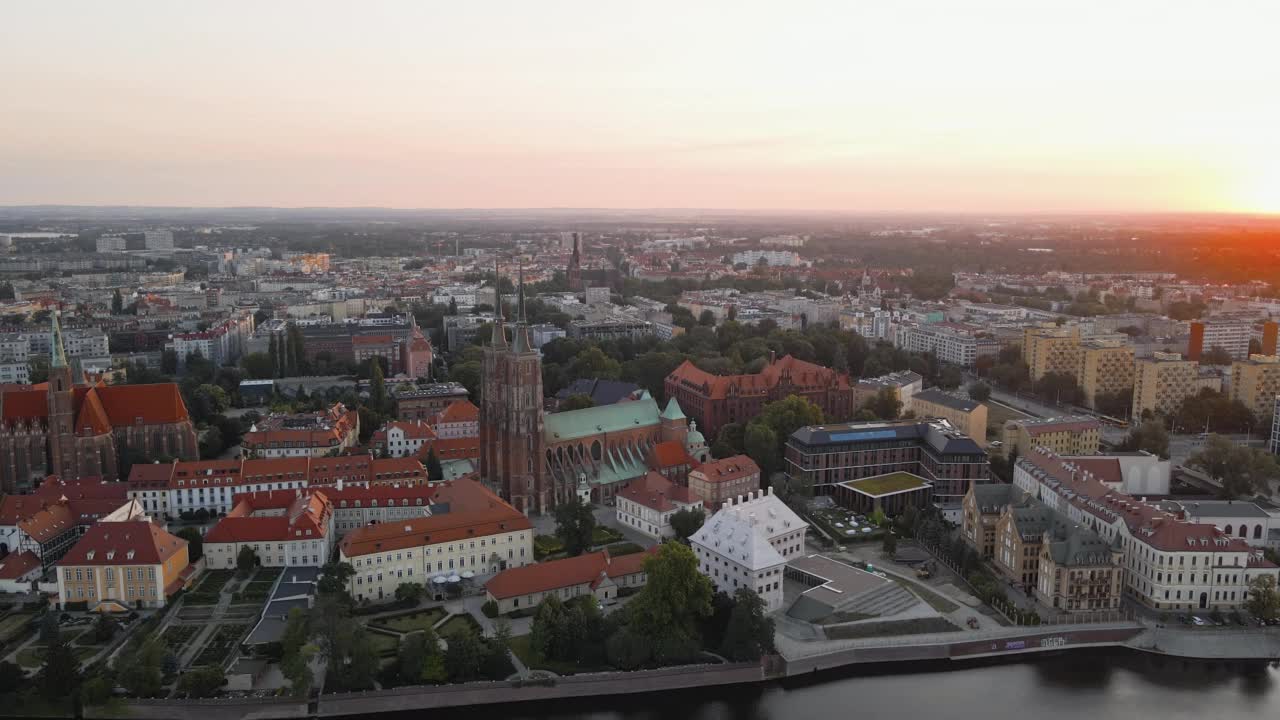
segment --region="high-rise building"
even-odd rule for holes
[[[1278,336],[1280,336],[1280,323],[1273,321],[1267,321],[1263,323],[1263,329],[1261,343],[1261,355],[1274,356],[1280,354],[1280,347],[1278,347]]]
[[[1096,410],[1097,396],[1117,393],[1134,388],[1135,356],[1133,347],[1119,341],[1104,340],[1090,340],[1081,344],[1081,359],[1078,383],[1083,393],[1085,406]]]
[[[1272,426],[1270,446],[1271,452],[1280,456],[1280,395],[1276,395],[1272,418]]]
[[[1280,356],[1251,355],[1247,360],[1233,362],[1231,372],[1230,395],[1231,399],[1240,401],[1254,412],[1259,418],[1264,420],[1272,413],[1276,396],[1280,393]]]
[[[160,229],[158,230],[149,230],[144,232],[144,246],[146,250],[170,250],[174,249],[173,234],[170,230]]]
[[[1028,367],[1031,381],[1037,381],[1049,373],[1062,374],[1076,377],[1080,363],[1080,333],[1077,325],[1067,327],[1029,327],[1024,329],[1022,356]]]
[[[1177,353],[1157,353],[1151,358],[1143,358],[1136,363],[1132,412],[1132,418],[1140,418],[1144,412],[1167,414],[1175,412],[1185,398],[1197,392],[1199,375],[1197,363],[1192,360],[1185,360]]]
[[[1252,322],[1246,321],[1216,320],[1190,322],[1190,337],[1188,345],[1187,360],[1199,361],[1204,352],[1216,347],[1226,351],[1234,359],[1246,359],[1248,355],[1249,341],[1252,336]]]

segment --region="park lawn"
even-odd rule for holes
[[[440,636],[445,638],[454,633],[462,631],[470,631],[478,635],[481,635],[481,629],[477,621],[469,615],[452,615],[440,628],[438,632]]]
[[[24,668],[38,668],[43,664],[46,647],[33,645],[19,651],[16,656],[17,663]],[[89,647],[77,647],[71,648],[76,658],[82,663],[97,653],[101,648]]]
[[[857,480],[847,481],[846,485],[873,496],[877,496],[925,487],[927,483],[923,478],[907,472],[895,472],[887,474]]]
[[[375,651],[375,653],[381,657],[397,656],[400,646],[400,638],[393,636],[377,632],[369,632],[367,634]]]
[[[618,531],[608,527],[597,525],[592,529],[592,545],[601,545],[624,540],[624,536]]]
[[[11,614],[0,621],[0,641],[6,641],[24,630],[26,626],[35,615],[31,613],[20,612]]]
[[[1002,439],[1003,424],[1008,420],[1026,419],[1031,416],[1018,410],[999,404],[987,402],[988,414],[988,436],[993,439]]]
[[[446,613],[442,608],[432,608],[407,614],[378,618],[370,621],[369,625],[404,633],[423,630],[433,627],[438,622],[445,617]]]
[[[523,663],[531,669],[549,670],[559,675],[570,675],[588,672],[598,672],[612,670],[610,666],[581,666],[576,664],[559,661],[547,660],[533,650],[530,644],[530,636],[526,634],[510,638],[510,648]]]

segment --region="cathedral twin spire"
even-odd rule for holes
[[[519,279],[517,293],[517,317],[512,340],[514,352],[521,353],[530,352],[534,349],[529,334],[526,315],[523,263],[519,267]],[[496,309],[493,333],[493,346],[498,347],[508,347],[505,331],[505,321],[501,289],[501,277],[497,259],[495,262],[495,293]]]

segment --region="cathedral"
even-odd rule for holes
[[[638,399],[572,411],[547,414],[544,410],[540,352],[532,346],[525,311],[523,275],[521,270],[515,324],[507,327],[499,294],[491,341],[484,349],[480,406],[480,479],[524,514],[550,513],[557,504],[575,498],[595,502],[609,502],[622,487],[656,467],[693,467],[709,458],[704,439],[689,422],[673,398],[664,410],[646,393]]]
[[[31,488],[34,482],[52,473],[68,480],[94,476],[114,481],[118,476],[118,453],[128,450],[143,456],[166,456],[193,460],[199,455],[195,430],[176,384],[108,386],[100,381],[76,386],[66,356],[57,312],[52,319],[52,345],[48,383],[0,392],[0,491],[10,493]]]

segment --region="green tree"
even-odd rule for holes
[[[425,592],[424,586],[419,583],[408,582],[401,583],[396,587],[395,594],[396,600],[409,604],[417,604],[421,599]]]
[[[745,428],[741,423],[731,422],[722,426],[711,448],[712,455],[717,459],[721,459],[745,453]]]
[[[258,557],[256,552],[249,545],[243,545],[238,553],[236,562],[237,568],[237,572],[242,578],[251,573],[258,563]]]
[[[985,402],[991,397],[991,390],[990,386],[983,382],[979,381],[975,381],[968,386],[968,393],[970,398],[979,402]]]
[[[891,532],[886,529],[882,543],[882,549],[885,554],[891,558],[896,555],[897,545],[897,537]]]
[[[709,309],[707,310],[703,310],[698,319],[698,324],[703,326],[714,327],[716,323],[716,318],[714,313]]]
[[[616,360],[606,355],[600,347],[593,345],[581,351],[573,360],[568,369],[570,377],[582,378],[617,379],[621,373],[621,364]]]
[[[1132,428],[1126,438],[1117,449],[1128,452],[1145,451],[1164,459],[1169,459],[1169,436],[1163,422],[1155,419],[1149,419]]]
[[[104,644],[110,641],[115,635],[119,628],[119,623],[110,615],[106,613],[101,613],[95,621],[92,632],[95,641],[100,644]]]
[[[153,697],[160,692],[163,682],[161,667],[166,651],[164,643],[157,636],[149,636],[130,651],[117,656],[114,664],[118,683],[126,689],[133,697]]]
[[[593,534],[596,524],[591,505],[578,499],[560,503],[555,510],[555,519],[556,523],[555,536],[560,540],[569,556],[580,555],[591,547]]]
[[[862,407],[874,414],[877,419],[886,420],[893,420],[898,418],[903,404],[894,388],[888,387],[883,387],[873,396],[866,401]]]
[[[369,405],[379,413],[385,413],[387,409],[387,395],[382,367],[377,358],[369,358],[370,387]]]
[[[448,379],[461,384],[467,389],[474,402],[478,402],[481,394],[482,370],[480,362],[476,361],[465,361],[453,365],[449,370]]]
[[[1204,351],[1201,355],[1199,361],[1201,365],[1229,366],[1235,361],[1230,352],[1223,348],[1215,345]]]
[[[274,377],[274,372],[273,359],[269,354],[259,353],[252,353],[245,356],[241,359],[241,365],[248,376],[252,379],[269,379]]]
[[[123,303],[123,295],[118,287],[113,293],[111,307],[111,313],[114,315],[119,315],[123,313],[124,306]]]
[[[300,652],[307,643],[310,636],[310,631],[308,625],[309,619],[304,611],[299,608],[292,608],[288,614],[285,627],[281,636],[282,656],[287,658]]]
[[[687,541],[703,524],[705,520],[705,512],[699,508],[685,508],[673,514],[670,519],[670,523],[675,534],[681,541]]]
[[[326,595],[344,596],[348,593],[349,579],[355,575],[355,570],[349,563],[341,562],[330,562],[322,567],[322,573],[317,585],[317,592]]]
[[[169,376],[173,376],[177,374],[179,365],[178,357],[176,351],[172,350],[163,350],[161,355],[160,372],[164,375]]]
[[[191,527],[187,527],[177,531],[176,536],[188,542],[188,553],[190,562],[195,563],[203,557],[203,537],[197,528]]]
[[[183,674],[179,680],[177,688],[180,694],[193,698],[205,698],[214,696],[226,681],[226,677],[221,667],[217,665],[212,665],[190,670]]]
[[[1280,594],[1277,590],[1276,578],[1271,575],[1261,575],[1250,581],[1248,598],[1246,606],[1250,614],[1258,618],[1270,621],[1280,617]]]
[[[68,642],[63,636],[58,627],[57,613],[48,610],[44,617],[41,629],[41,640],[46,646],[44,660],[38,674],[38,684],[43,697],[49,701],[67,697],[68,693],[73,693],[78,686],[80,679],[79,664]]]
[[[271,377],[283,377],[282,369],[283,365],[280,348],[280,344],[276,333],[272,332],[269,336],[269,341],[268,356],[270,360],[272,369],[272,373]]]
[[[192,391],[189,403],[189,409],[193,417],[199,422],[207,421],[213,417],[226,411],[230,406],[229,398],[225,390],[217,385],[211,384],[201,384]]]
[[[434,630],[428,628],[421,632],[416,632],[405,637],[401,645],[397,663],[400,679],[407,684],[437,684],[447,681],[448,674],[444,664],[444,656],[439,646],[439,640]]]
[[[510,628],[508,622],[504,619],[499,619],[494,625],[494,636],[483,643],[483,653],[480,665],[480,673],[484,678],[492,680],[502,680],[514,673],[514,668],[510,658]]]
[[[590,408],[595,406],[594,400],[589,395],[581,394],[575,394],[560,403],[558,410],[561,412]]]
[[[427,461],[425,464],[429,481],[436,482],[443,480],[444,476],[443,467],[434,447],[431,447],[428,454]]]
[[[764,477],[769,477],[780,467],[780,459],[778,451],[778,436],[766,423],[753,421],[746,428],[743,440],[743,444],[747,455],[752,458],[760,468]]]
[[[475,632],[468,629],[461,629],[446,637],[447,648],[444,658],[444,665],[452,682],[464,682],[478,679],[483,653],[483,648],[480,641]]]
[[[720,653],[730,660],[736,662],[746,662],[759,660],[762,655],[774,652],[774,621],[766,615],[764,602],[759,595],[748,588],[742,586],[733,595],[733,606],[725,631]]]
[[[646,559],[643,565],[648,582],[624,609],[630,630],[653,640],[653,657],[662,663],[687,660],[700,646],[699,621],[711,613],[712,586],[708,578],[699,571],[697,558],[689,547],[679,543],[663,543],[656,554]]]
[[[1237,445],[1228,439],[1215,434],[1208,437],[1203,448],[1189,459],[1188,466],[1201,470],[1220,483],[1222,496],[1228,499],[1257,493],[1270,494],[1270,482],[1280,476],[1280,468],[1277,464],[1274,456],[1258,449]]]

